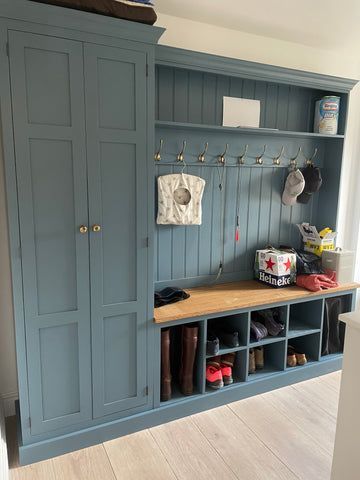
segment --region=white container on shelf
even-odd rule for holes
[[[314,128],[314,132],[322,134],[336,135],[338,130],[338,122],[340,102],[340,97],[332,96],[326,96],[317,101],[315,105]]]
[[[334,250],[324,250],[322,254],[322,266],[324,269],[328,269],[332,270],[336,272],[336,278],[339,283],[349,283],[354,281],[355,254],[355,252],[342,249],[338,248]]]

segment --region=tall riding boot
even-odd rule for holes
[[[170,354],[170,329],[162,329],[161,332],[161,401],[167,401],[171,399],[171,381]]]
[[[193,391],[193,375],[196,352],[198,340],[198,326],[192,326],[184,325],[182,328],[182,336],[181,341],[182,347],[181,362],[179,378],[180,382],[180,388],[183,395],[192,395]]]

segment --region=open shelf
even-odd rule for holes
[[[308,132],[289,131],[266,128],[245,128],[227,127],[215,125],[209,125],[190,123],[186,123],[167,121],[159,121],[159,120],[154,123],[157,128],[177,129],[188,130],[193,130],[213,132],[220,132],[238,134],[248,134],[281,137],[311,138],[328,139],[344,139],[344,135],[331,135]]]
[[[297,303],[290,306],[288,333],[288,338],[291,339],[307,335],[318,333],[321,331],[321,327],[323,307],[323,299],[312,300],[312,301]]]
[[[288,346],[290,345],[294,347],[297,351],[305,354],[308,362],[304,365],[298,365],[294,367],[286,367],[290,370],[299,369],[305,367],[319,361],[320,357],[320,332],[309,335],[306,335],[299,337],[294,338],[288,341]]]
[[[256,380],[262,379],[271,375],[284,371],[285,366],[286,344],[285,338],[281,341],[264,345],[264,368],[257,370],[253,373],[249,373],[247,377],[247,381],[250,382]]]
[[[218,355],[234,352],[244,349],[247,345],[249,323],[248,319],[250,314],[246,313],[231,315],[210,319],[207,324],[208,332],[212,332],[220,339],[220,350]],[[221,334],[225,332],[238,332],[239,346],[235,347],[226,344],[223,339]],[[209,358],[215,355],[205,355]]]
[[[206,359],[211,358],[215,356],[219,356],[224,355],[228,353],[231,353],[241,351],[246,349],[248,347],[243,346],[235,347],[230,347],[228,348],[224,346],[220,346],[220,349],[217,355],[206,354]]]

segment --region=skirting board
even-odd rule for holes
[[[16,415],[15,404],[18,399],[18,392],[11,392],[13,393],[4,394],[0,395],[0,400],[2,400],[4,413],[5,418],[8,417]]]
[[[335,357],[302,367],[298,369],[288,370],[272,375],[268,378],[232,387],[206,395],[200,395],[193,397],[188,397],[176,403],[171,403],[152,410],[114,421],[36,443],[27,445],[22,445],[20,432],[18,432],[19,440],[19,455],[20,465],[25,465],[47,459],[91,446],[184,417],[249,397],[332,372],[341,369],[342,363],[342,354]]]
[[[8,480],[9,478],[8,458],[7,453],[6,433],[5,430],[5,418],[4,411],[3,402],[0,398],[0,479],[4,480]]]

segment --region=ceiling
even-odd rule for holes
[[[265,36],[325,49],[357,49],[360,42],[360,29],[358,25],[360,18],[360,0],[305,0],[300,1],[288,0],[257,0],[252,2],[237,0],[155,0],[156,10],[161,13],[241,31],[257,35]]]

